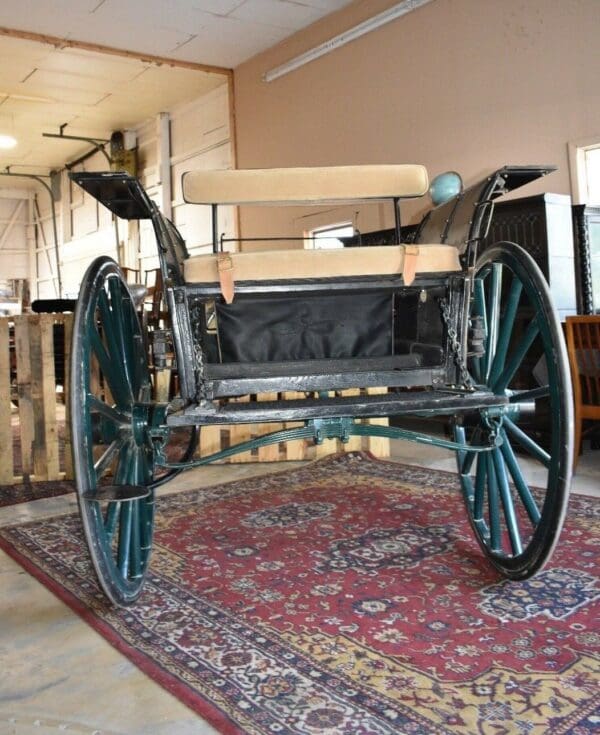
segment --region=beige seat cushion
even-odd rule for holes
[[[387,275],[398,275],[403,273],[406,245],[397,245],[323,250],[286,250],[231,253],[234,281],[260,281],[317,278]],[[416,246],[409,246],[416,256],[416,273],[435,273],[461,270],[457,249],[452,246],[433,244],[420,244]],[[194,256],[186,260],[184,266],[185,280],[190,283],[219,283],[216,254]]]
[[[398,165],[369,165],[302,168],[268,169],[204,170],[184,173],[182,179],[183,196],[186,202],[200,204],[312,204],[347,201],[364,201],[423,196],[428,190],[429,182],[426,168],[421,165],[402,164]]]

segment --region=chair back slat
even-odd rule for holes
[[[566,318],[567,340],[571,369],[573,376],[575,399],[580,401],[581,405],[600,406],[600,315],[568,317]]]
[[[574,442],[575,447],[574,464],[575,468],[581,451],[585,422],[600,420],[600,314],[585,316],[571,316],[566,318],[565,328],[569,361],[572,376],[574,407],[574,427],[575,431]]]

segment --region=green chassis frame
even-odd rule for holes
[[[340,418],[316,419],[308,420],[304,427],[276,431],[235,445],[205,457],[185,462],[171,462],[166,459],[163,449],[169,432],[159,428],[150,430],[150,435],[153,440],[158,440],[160,445],[155,447],[157,466],[173,469],[184,469],[197,467],[228,458],[237,454],[273,444],[301,439],[314,439],[315,444],[320,445],[327,439],[339,439],[346,444],[351,436],[376,437],[405,440],[455,451],[465,451],[465,442],[456,442],[439,437],[396,427],[357,423],[353,418],[342,417]],[[487,446],[468,446],[469,452],[489,452],[502,443],[497,439]],[[440,415],[433,412],[429,415]]]

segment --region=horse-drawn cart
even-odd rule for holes
[[[570,382],[561,330],[543,276],[529,255],[514,243],[501,242],[477,254],[489,224],[495,198],[550,171],[552,167],[505,167],[428,212],[410,244],[400,243],[400,199],[424,196],[430,187],[424,167],[408,165],[275,170],[196,171],[183,176],[185,201],[212,206],[214,253],[190,257],[176,227],[163,216],[135,178],[119,173],[73,173],[72,178],[121,218],[150,219],[155,231],[171,326],[157,334],[176,354],[180,394],[169,403],[152,402],[147,342],[137,317],[135,300],[117,264],[103,256],[90,265],[82,284],[74,322],[71,396],[74,467],[85,534],[100,585],[115,604],[130,605],[140,593],[149,562],[153,536],[154,492],[160,471],[172,473],[262,445],[290,440],[371,435],[405,439],[446,448],[455,452],[465,506],[475,534],[490,562],[508,578],[523,579],[537,572],[549,558],[559,535],[567,501],[572,465],[572,427]],[[217,204],[327,204],[351,201],[389,201],[395,213],[397,243],[392,245],[331,250],[300,249],[220,253]],[[209,424],[281,422],[301,423],[198,459],[192,456],[197,430]],[[392,416],[445,417],[450,431],[446,438],[395,426],[364,423],[360,419]],[[190,426],[190,444],[181,462],[169,461],[166,450],[173,427]],[[522,457],[539,465],[545,477],[542,489],[529,487]],[[281,398],[263,402],[230,400],[266,391]],[[532,426],[542,417],[547,423],[546,442],[541,442]],[[388,388],[384,394],[339,393],[376,386]],[[285,392],[304,396],[285,401]]]

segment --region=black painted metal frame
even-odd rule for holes
[[[344,417],[457,414],[500,405],[506,401],[492,394],[460,384],[459,364],[466,362],[472,271],[479,243],[487,231],[495,198],[554,170],[552,166],[504,167],[426,215],[413,241],[454,245],[460,251],[463,270],[457,273],[420,274],[408,288],[401,277],[332,278],[236,283],[236,294],[311,294],[383,289],[399,295],[443,287],[450,314],[441,346],[443,358],[438,366],[424,367],[404,355],[367,359],[360,358],[224,365],[208,362],[201,327],[205,305],[221,297],[218,285],[210,283],[185,283],[182,266],[188,255],[184,242],[174,225],[162,215],[136,178],[123,173],[71,173],[70,177],[119,216],[128,219],[150,219],[153,225],[172,326],[172,338],[176,354],[183,408],[168,415],[169,425],[250,423]],[[227,403],[226,398],[268,391],[278,393],[289,391],[308,393],[304,400],[280,400],[255,404]],[[376,386],[387,386],[391,391],[382,396],[314,397],[310,394]],[[397,240],[400,234],[399,201],[393,198]],[[212,207],[214,243],[218,241],[216,203]],[[450,340],[451,330],[456,336],[460,354]]]

